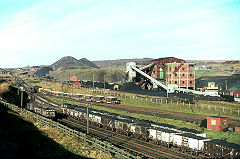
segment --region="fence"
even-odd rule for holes
[[[162,97],[154,98],[144,96],[132,95],[128,95],[124,93],[122,93],[106,91],[99,89],[89,89],[89,91],[95,93],[105,95],[115,96],[116,97],[120,97],[128,99],[138,100],[147,101],[154,104],[158,103],[165,104],[173,104],[181,106],[190,107],[194,107],[197,109],[201,109],[205,111],[207,110],[210,111],[217,113],[221,112],[221,113],[233,115],[240,115],[240,108],[226,107],[221,106],[205,105],[199,105],[198,103],[194,103],[194,104],[189,101],[185,100],[174,99],[166,98],[160,98]]]
[[[107,142],[104,142],[96,138],[88,136],[87,135],[83,133],[70,128],[64,125],[52,120],[39,115],[29,111],[25,109],[23,109],[15,105],[8,103],[2,99],[0,97],[0,103],[1,103],[8,108],[13,111],[18,113],[21,116],[25,118],[29,118],[32,119],[36,122],[40,123],[40,124],[49,126],[54,128],[63,133],[80,141],[84,141],[88,143],[91,147],[102,151],[108,153],[112,154],[113,156],[117,156],[117,158],[140,158],[136,156],[135,156],[130,153],[123,150]]]

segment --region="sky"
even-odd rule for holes
[[[78,59],[82,58],[86,58],[92,61],[97,60],[106,60],[149,57],[156,58],[173,56],[179,58],[187,60],[240,60],[240,0],[38,0],[0,0],[0,67],[19,67],[39,65],[50,65],[59,59],[64,56],[72,56]]]

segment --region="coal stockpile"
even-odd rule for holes
[[[48,67],[42,67],[42,68],[34,73],[34,75],[38,76],[42,77],[40,76],[46,76],[51,70],[52,72],[52,68]]]
[[[132,93],[144,95],[155,96],[161,96],[166,97],[167,95],[166,91],[162,90],[151,90],[141,89],[141,87],[137,86],[135,83],[131,82],[126,82],[128,83],[124,83],[121,87],[120,85],[120,91],[122,91]],[[168,96],[171,97],[177,97],[181,98],[186,99],[189,101],[192,101],[194,97],[194,95],[192,95],[181,93],[169,93]]]
[[[201,77],[197,79],[196,80],[196,87],[199,88],[207,87],[209,81],[210,82],[216,82],[214,83],[220,87],[221,86],[224,91],[226,88],[230,90],[239,90],[240,88],[240,76],[237,74],[235,74],[231,76],[222,76],[206,77]]]
[[[78,81],[81,83],[82,87],[88,88],[92,88],[93,86],[93,82],[91,81]],[[94,82],[94,87],[97,88],[104,88],[104,83],[102,82]],[[105,83],[105,88],[108,89],[113,89],[114,85],[114,84]]]

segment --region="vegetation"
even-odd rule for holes
[[[201,100],[195,105],[196,104],[182,103],[170,103],[166,104],[164,99],[163,101],[163,103],[154,103],[150,101],[142,100],[138,100],[121,97],[117,97],[121,100],[121,104],[130,106],[146,108],[150,108],[158,110],[162,110],[180,112],[195,114],[204,115],[204,116],[221,115],[226,116],[233,119],[237,119],[240,120],[240,116],[238,113],[238,109],[240,109],[240,105],[239,103],[235,103],[220,101],[207,101]],[[62,84],[60,83],[52,83],[48,81],[43,81],[39,83],[34,83],[34,85],[39,85],[45,88],[57,91],[62,91]],[[97,94],[91,92],[87,89],[73,89],[70,87],[66,85],[63,86],[63,91],[65,92],[74,93],[91,94],[95,95]],[[133,96],[137,95],[135,94],[123,92],[122,93],[127,95],[128,96]],[[152,96],[141,95],[139,95],[144,97],[157,98]],[[165,99],[166,98],[162,97],[161,98]],[[116,92],[114,91],[109,91],[112,92]],[[122,92],[117,92],[120,93]]]
[[[114,82],[118,82],[122,81],[125,77],[125,75],[124,70],[117,68],[107,68],[103,69],[74,69],[58,70],[51,72],[50,75],[51,76],[61,80],[68,80],[70,75],[76,75],[79,81],[80,80],[93,80],[93,73],[94,75],[94,80],[97,81],[103,82],[104,81],[103,77],[105,74],[106,81],[110,83]]]
[[[124,111],[108,108],[91,105],[89,105],[90,108],[94,108],[94,109],[107,111],[113,113],[119,114],[121,115],[125,115],[141,119],[144,119],[160,123],[165,123],[179,127],[183,127],[200,131],[203,129],[195,124],[194,124],[187,122],[178,120],[163,118],[158,117],[154,116],[146,115],[142,114],[130,113],[126,111]],[[236,134],[235,132],[221,132],[208,130],[205,128],[204,130],[206,133],[207,138],[214,139],[222,139],[232,143],[240,144],[240,134]],[[67,100],[67,103],[80,106],[82,107],[86,107],[84,105],[78,102],[68,101]],[[63,100],[58,98],[50,97],[48,97],[52,100],[62,103],[66,103],[66,101]]]

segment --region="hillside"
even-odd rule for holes
[[[131,62],[135,62],[140,64],[145,63],[151,60],[153,60],[153,58],[134,58],[132,59],[125,59],[109,60],[93,61],[92,62],[101,68],[112,67],[119,67],[124,66],[125,68],[126,64],[126,63]]]
[[[104,80],[104,74],[106,78],[106,82],[112,83],[110,82],[116,82],[123,81],[124,78],[125,80],[125,73],[124,68],[120,69],[121,68],[114,68],[96,69],[87,69],[77,68],[75,69],[71,69],[57,70],[50,72],[50,76],[62,80],[68,80],[70,75],[76,75],[79,81],[80,80],[93,80],[93,73],[94,75],[94,80],[97,81],[103,82]]]
[[[75,58],[71,56],[65,56],[63,57],[51,65],[51,68],[52,66],[53,70],[62,69],[74,66],[83,66],[88,67],[95,68],[99,69],[99,67],[95,64],[85,58],[83,58],[78,60]]]
[[[239,64],[240,62],[239,60],[235,60],[233,61],[226,61],[221,64]]]

